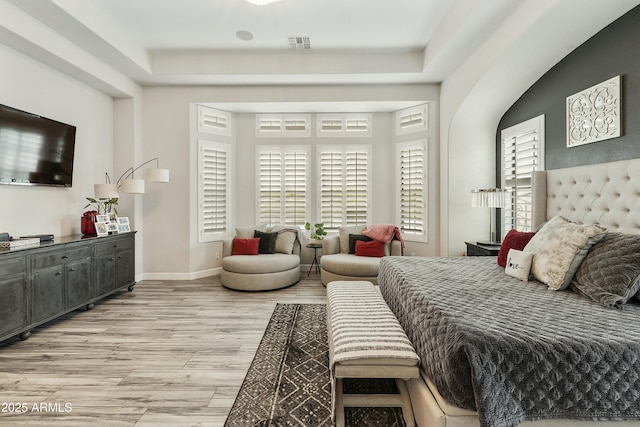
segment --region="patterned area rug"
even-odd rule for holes
[[[322,304],[277,304],[258,349],[225,424],[225,427],[331,427],[329,362],[326,323],[326,306]],[[405,426],[400,408],[346,408],[346,427],[401,427]],[[398,392],[392,380],[346,380],[344,393],[387,393]]]

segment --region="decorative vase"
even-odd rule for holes
[[[81,233],[86,236],[93,236],[97,235],[95,227],[95,217],[90,217],[84,216],[82,217],[81,218]]]

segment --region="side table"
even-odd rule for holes
[[[467,256],[497,256],[499,252],[500,246],[501,245],[485,244],[473,242],[465,242],[467,249]]]
[[[317,250],[322,248],[323,245],[320,243],[311,243],[304,245],[308,248],[310,248],[314,249],[314,257],[311,265],[308,272],[308,277],[315,264],[315,268],[316,274],[320,274],[320,266],[317,257]]]

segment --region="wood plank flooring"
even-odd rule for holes
[[[222,287],[218,276],[191,281],[141,281],[132,292],[120,292],[96,304],[93,310],[75,312],[35,329],[27,341],[12,338],[0,344],[0,426],[133,426],[137,427],[186,426],[222,426],[248,369],[276,303],[325,303],[325,288],[315,274],[308,278],[305,271],[300,282],[291,287],[275,291],[253,293],[233,291]]]

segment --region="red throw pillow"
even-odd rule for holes
[[[534,232],[523,232],[512,229],[507,234],[503,240],[498,254],[497,261],[498,265],[502,267],[506,267],[508,253],[510,249],[514,249],[522,251],[527,244],[535,234]]]
[[[258,238],[234,238],[232,245],[232,255],[258,255],[258,251],[260,240],[259,236]]]
[[[384,243],[380,241],[375,240],[367,241],[363,241],[359,240],[355,242],[355,256],[379,257],[383,257],[385,255],[384,250]]]

